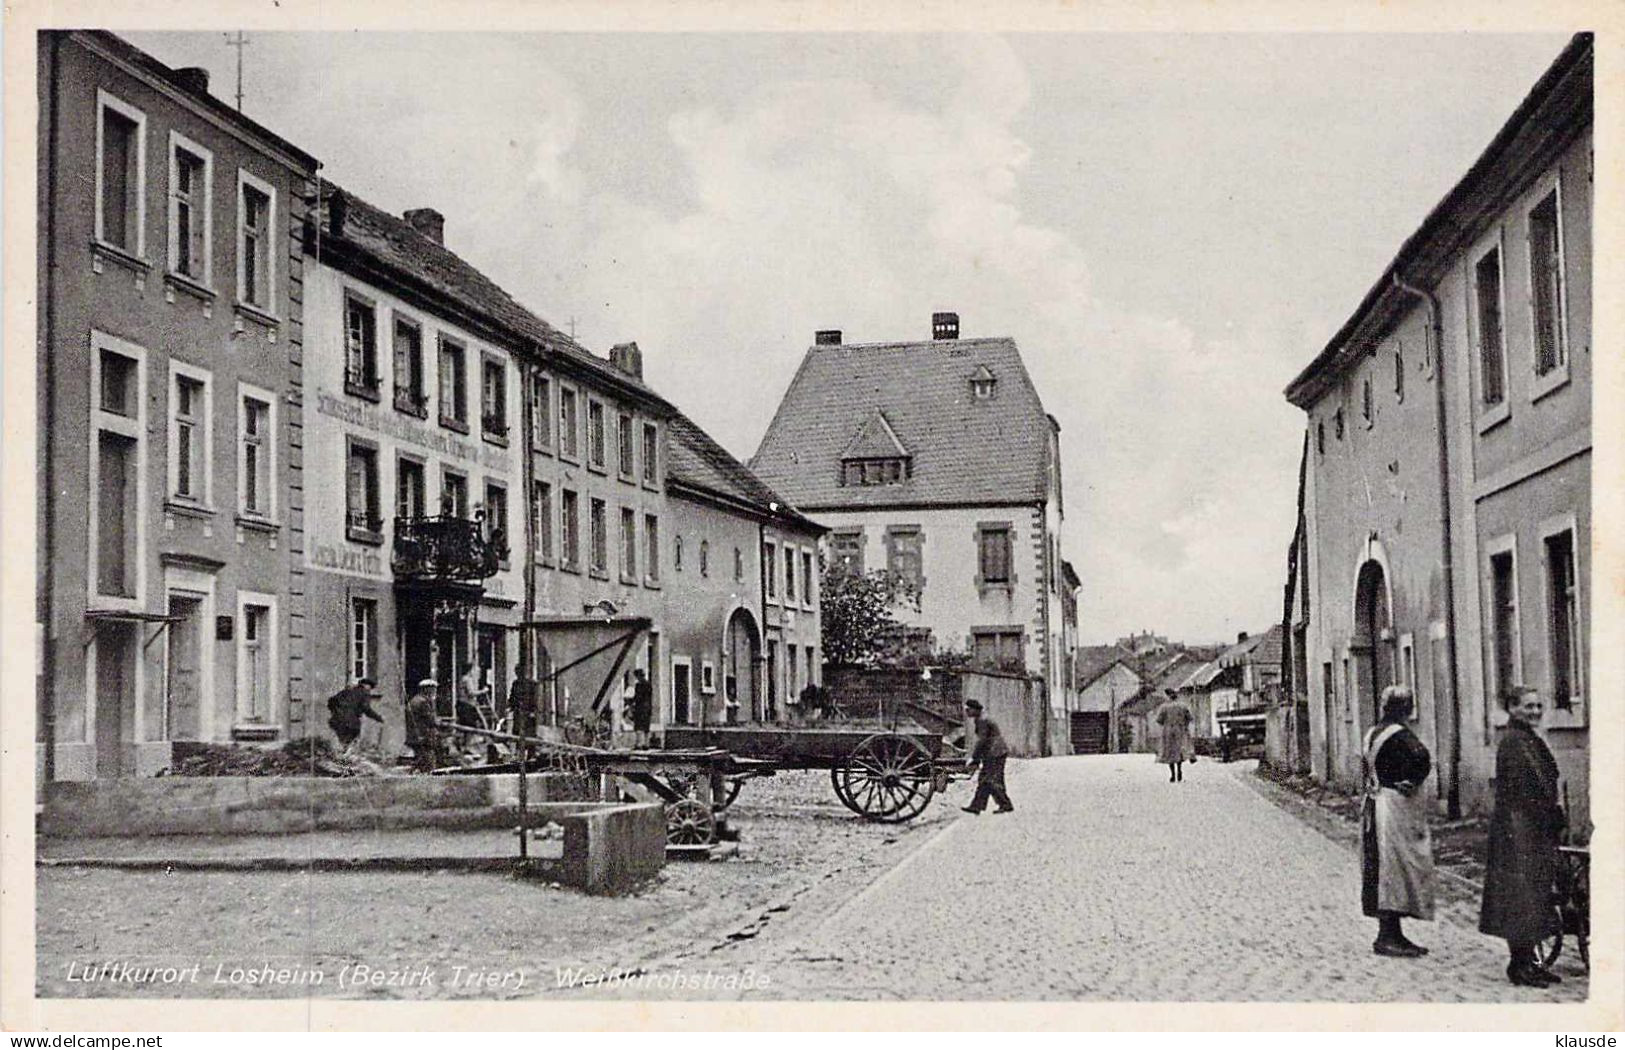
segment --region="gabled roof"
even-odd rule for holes
[[[842,454],[842,459],[862,459],[906,457],[910,454],[888,422],[883,411],[877,408],[861,426]]]
[[[1133,656],[1115,645],[1099,645],[1097,646],[1078,646],[1074,648],[1075,669],[1080,689],[1085,688],[1113,665],[1119,662],[1128,662]]]
[[[808,531],[822,533],[824,528],[799,513],[685,415],[679,412],[667,421],[668,444],[666,477],[668,485],[752,511],[759,516]]]
[[[331,183],[325,183],[312,225],[313,242],[307,245],[306,252],[322,251],[324,261],[343,268],[359,263],[382,268],[383,275],[421,288],[467,316],[450,318],[497,333],[523,348],[556,355],[556,359],[608,386],[665,412],[674,410],[639,379],[609,364],[517,302],[511,295],[460,256],[396,216]]]
[[[1088,676],[1080,675],[1078,689],[1085,689],[1108,674],[1115,668],[1120,666],[1134,677],[1136,684],[1143,684],[1143,676],[1125,659],[1115,659],[1101,667],[1094,668]]]
[[[1284,390],[1288,402],[1307,410],[1331,387],[1350,361],[1359,359],[1366,345],[1381,335],[1415,304],[1412,296],[1397,285],[1401,280],[1414,287],[1430,288],[1440,279],[1454,258],[1499,219],[1500,211],[1593,120],[1593,33],[1576,33],[1465,175],[1433,209],[1405,243],[1348,320],[1310,364]]]
[[[1051,425],[1012,338],[984,338],[897,343],[810,346],[750,465],[765,482],[808,510],[894,505],[1004,505],[1041,501],[1046,494]],[[842,486],[840,462],[858,430],[878,412],[913,460],[911,476],[896,485]],[[995,397],[974,399],[969,381],[981,366],[1002,377]]]
[[[1280,624],[1275,624],[1264,634],[1254,635],[1228,648],[1216,661],[1225,668],[1246,665],[1280,665],[1282,652],[1282,632]]]

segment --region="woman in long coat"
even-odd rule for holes
[[[1162,729],[1158,755],[1158,761],[1169,766],[1170,782],[1183,781],[1183,765],[1192,750],[1190,731],[1194,716],[1189,707],[1179,700],[1170,700],[1159,709],[1155,720]]]
[[[1559,860],[1558,848],[1565,821],[1558,799],[1558,770],[1551,751],[1535,731],[1545,710],[1541,697],[1533,687],[1514,688],[1508,703],[1509,722],[1497,748],[1494,808],[1489,833],[1489,849],[1479,928],[1481,932],[1507,940],[1510,959],[1506,974],[1513,984],[1540,987],[1560,982],[1561,978],[1541,968],[1536,961],[1535,944],[1561,928],[1554,902],[1555,877]]]

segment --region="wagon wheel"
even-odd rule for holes
[[[898,823],[910,820],[923,811],[935,790],[936,771],[931,757],[918,743],[906,737],[886,734],[877,734],[866,739],[855,749],[839,772],[846,796],[841,799],[867,819],[880,822]]]
[[[830,778],[833,790],[840,802],[855,813],[863,816],[863,810],[858,807],[847,790],[844,780],[845,767],[838,766],[830,768]]]
[[[712,810],[697,799],[685,797],[665,807],[668,846],[711,845],[716,839],[716,821]]]

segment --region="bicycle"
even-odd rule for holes
[[[1536,945],[1538,962],[1545,968],[1550,968],[1560,955],[1565,935],[1572,936],[1583,966],[1589,971],[1589,848],[1575,846],[1560,846],[1554,890],[1554,906],[1559,919],[1559,930]]]

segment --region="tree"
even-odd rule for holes
[[[865,573],[855,572],[846,563],[838,561],[822,567],[820,612],[822,641],[825,662],[838,665],[861,665],[874,663],[881,656],[889,638],[895,637],[899,624],[892,611],[899,605],[917,608],[918,599],[904,577],[887,570],[875,570]]]

